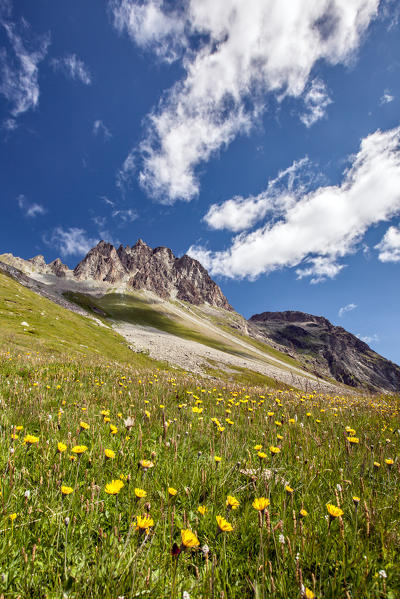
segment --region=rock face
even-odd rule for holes
[[[296,311],[266,312],[254,315],[249,320],[257,328],[264,337],[295,351],[304,364],[314,373],[331,377],[338,381],[354,387],[363,387],[373,391],[382,389],[392,392],[400,392],[400,367],[376,353],[365,343],[341,327],[335,326],[325,318]]]
[[[125,283],[129,287],[137,290],[144,289],[151,291],[163,298],[177,298],[198,305],[206,303],[216,307],[232,310],[229,304],[218,285],[213,281],[199,262],[186,255],[177,259],[169,248],[163,247],[151,248],[145,243],[140,238],[134,246],[121,246],[116,250],[112,244],[101,241],[97,246],[90,250],[86,257],[74,268],[74,276],[79,280],[86,280],[90,279],[107,282],[113,284]]]
[[[186,255],[176,258],[170,249],[163,247],[151,248],[140,238],[134,246],[121,246],[117,249],[111,244],[104,241],[99,242],[72,271],[58,259],[46,265],[43,255],[38,255],[28,260],[21,259],[10,254],[0,254],[0,261],[10,265],[29,275],[52,275],[71,278],[76,281],[94,281],[103,282],[113,285],[121,285],[137,290],[146,289],[165,299],[176,298],[197,305],[205,304],[228,310],[233,310],[219,287],[210,277],[202,265],[196,260]]]
[[[67,273],[71,273],[70,269],[58,258],[48,264],[45,261],[43,255],[38,255],[28,260],[23,259],[18,257],[14,257],[11,253],[8,253],[0,255],[0,261],[13,267],[18,269],[27,274],[31,274],[35,273],[45,275],[55,275],[59,277],[65,277]]]

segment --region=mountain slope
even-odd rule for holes
[[[375,391],[381,389],[397,393],[400,389],[400,367],[376,353],[365,343],[341,327],[335,326],[325,318],[296,311],[285,312],[266,312],[254,315],[249,319],[252,324],[256,326],[265,339],[271,339],[277,343],[293,350],[299,355],[310,370],[323,376],[330,376],[336,380],[352,387],[362,387]]]

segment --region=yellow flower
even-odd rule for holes
[[[71,450],[72,453],[77,454],[82,454],[87,451],[88,447],[84,445],[76,445],[78,446],[74,446]]]
[[[291,487],[287,485],[286,487],[285,485],[285,490],[289,495],[293,494],[294,491],[292,487],[291,489]]]
[[[352,498],[355,505],[357,507],[360,501],[360,497],[354,496]]]
[[[31,445],[35,444],[39,442],[39,438],[35,436],[31,435],[27,435],[24,439],[24,443],[27,444]]]
[[[272,454],[277,454],[281,452],[280,448],[278,447],[270,446],[269,449]]]
[[[300,518],[303,518],[308,516],[308,512],[304,509],[302,509],[304,508],[300,509],[299,514]]]
[[[57,445],[57,449],[58,453],[62,453],[66,451],[67,447],[67,445],[61,442],[60,441]]]
[[[153,467],[155,465],[150,460],[146,460],[144,459],[140,461],[139,464],[144,470],[146,470]]]
[[[217,463],[221,462],[222,458],[219,456],[214,456],[214,459],[216,463]]]
[[[12,433],[11,436],[11,437],[13,440],[17,440],[19,437],[16,433]]]
[[[221,516],[216,516],[216,520],[220,531],[225,532],[229,532],[233,530],[233,528],[231,524],[224,518]]]
[[[262,449],[262,445],[260,444],[256,444],[258,445],[254,446],[254,450],[259,451]]]
[[[307,587],[305,587],[303,595],[305,599],[314,599],[315,597],[315,596],[314,592]]]
[[[171,487],[168,487],[168,494],[171,496],[175,496],[178,492],[175,488]]]
[[[261,497],[259,498],[255,498],[252,504],[253,508],[259,511],[265,511],[268,507],[270,504],[269,498]]]
[[[105,491],[107,494],[114,495],[118,494],[123,487],[124,487],[124,483],[119,479],[115,479],[117,480],[112,480],[111,483],[108,483],[105,488]]]
[[[204,516],[206,511],[207,511],[207,510],[206,506],[200,505],[198,508],[198,512],[202,515]]]
[[[329,514],[331,518],[336,518],[342,516],[344,512],[338,507],[332,504],[327,503],[326,506]]]
[[[238,500],[234,497],[229,495],[227,496],[226,505],[228,508],[229,509],[233,509],[233,510],[238,508],[240,504]]]
[[[347,437],[347,441],[351,444],[358,444],[359,442],[359,438],[357,437]]]
[[[118,429],[115,425],[111,424],[110,425],[110,430],[111,434],[115,435],[118,431]]]
[[[390,467],[390,465],[391,467],[394,463],[393,459],[388,458],[386,459],[385,460],[386,465]]]
[[[74,489],[70,487],[63,485],[61,487],[61,493],[64,495],[68,495],[72,493],[73,493]]]
[[[136,519],[136,525],[135,529],[140,531],[141,532],[145,530],[147,535],[149,533],[149,529],[154,526],[154,522],[150,515],[146,515],[142,517],[137,515]]]
[[[277,439],[279,440],[283,440],[283,436],[279,434],[277,434]]]
[[[21,425],[19,425],[15,427],[15,430],[19,431],[19,432],[23,430],[24,427]]]
[[[105,449],[104,452],[106,458],[109,459],[114,459],[116,454],[115,453],[113,450],[109,449]]]
[[[194,533],[190,530],[188,529],[184,529],[186,530],[181,530],[181,532],[182,544],[186,547],[190,548],[199,546],[200,544],[198,539]]]
[[[138,498],[142,498],[146,497],[147,494],[146,491],[140,488],[135,488],[134,491],[136,497]]]
[[[374,462],[373,464],[375,468],[379,468],[380,467],[380,463],[375,461]]]
[[[83,421],[81,421],[80,424],[80,428],[83,430],[88,430],[90,427],[91,426],[87,423]]]
[[[267,454],[263,452],[259,451],[258,453],[257,451],[257,454],[260,459],[264,459],[267,458]]]
[[[17,513],[13,513],[9,515],[9,519],[13,522],[16,518],[17,517]]]

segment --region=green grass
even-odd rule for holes
[[[323,599],[354,597],[396,599],[400,587],[399,474],[399,397],[332,397],[267,387],[255,374],[255,386],[203,380],[181,375],[175,379],[156,369],[144,371],[106,361],[101,364],[82,357],[63,361],[44,355],[18,356],[13,351],[0,357],[0,461],[1,483],[0,512],[0,594],[5,598],[107,598],[145,596],[162,599],[181,598],[184,590],[194,599],[217,597],[300,598],[302,584]],[[196,533],[201,547],[208,546],[207,556],[199,549],[181,551],[179,558],[170,555],[174,542],[181,545],[181,530],[188,528]],[[271,507],[263,521],[252,506],[255,496],[269,498]],[[147,535],[135,530],[136,517],[149,512],[154,522]],[[342,519],[326,520],[326,503],[341,504]],[[124,486],[116,496],[105,493],[106,483],[122,477]],[[218,533],[216,515],[226,517],[233,527],[233,532]],[[360,443],[350,447],[345,439],[345,426],[354,427]],[[78,459],[70,461],[74,445],[86,445],[87,451]],[[228,494],[237,498],[240,506],[231,512],[225,507]],[[150,459],[155,466],[146,473],[137,465],[141,459]],[[25,434],[38,436],[39,442],[31,446],[24,444]],[[147,498],[135,500],[134,488],[144,488]],[[61,485],[71,486],[73,493],[61,499]],[[116,458],[105,461],[104,448],[113,449]],[[255,445],[260,444],[267,457],[259,459]],[[58,442],[67,444],[67,452],[57,453]],[[269,446],[280,446],[280,453],[273,458]],[[168,495],[168,486],[178,490],[174,499]],[[197,510],[199,504],[207,507],[204,517]],[[131,419],[129,432],[123,424],[128,415]],[[309,515],[300,520],[299,509],[305,509]],[[385,466],[385,458],[395,460],[392,467]],[[85,432],[79,424],[82,420],[90,426]],[[284,489],[287,483],[294,490],[291,495]],[[357,511],[352,496],[360,497]],[[266,467],[269,479],[260,475]],[[111,435],[110,423],[118,430]],[[221,456],[218,466],[213,456]],[[201,405],[202,413],[192,412]]]
[[[221,367],[217,362],[209,359],[207,364],[204,365],[204,372],[213,377],[219,380],[223,379],[232,383],[236,383],[238,384],[265,387],[272,389],[298,390],[296,387],[288,385],[278,380],[258,372],[237,366],[230,365],[228,368],[228,372]],[[209,367],[210,363],[213,367]]]
[[[84,317],[74,313],[40,296],[21,285],[5,274],[0,273],[0,349],[16,348],[21,351],[27,351],[45,353],[56,355],[96,356],[121,362],[133,363],[143,367],[150,367],[155,363],[145,356],[140,354],[136,354],[130,350],[124,338],[109,328],[100,326],[90,319]],[[26,322],[29,326],[23,326],[21,322]]]
[[[97,298],[79,293],[68,292],[64,294],[67,299],[93,312],[93,308],[103,311],[108,318],[120,321],[146,326],[150,326],[162,331],[175,335],[181,338],[198,342],[210,347],[238,356],[245,357],[251,357],[248,352],[239,349],[228,343],[223,342],[210,336],[207,336],[198,331],[189,328],[177,321],[172,314],[168,315],[152,307],[148,299],[145,300],[131,294],[123,294],[109,293],[100,298]]]

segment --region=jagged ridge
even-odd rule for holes
[[[313,372],[323,374],[328,374],[338,381],[354,387],[366,387],[371,390],[383,389],[397,393],[400,389],[400,367],[376,353],[365,343],[358,338],[341,327],[334,325],[324,317],[316,316],[296,311],[286,311],[284,312],[265,312],[254,315],[249,319],[267,339],[271,339],[277,343],[295,350]]]

